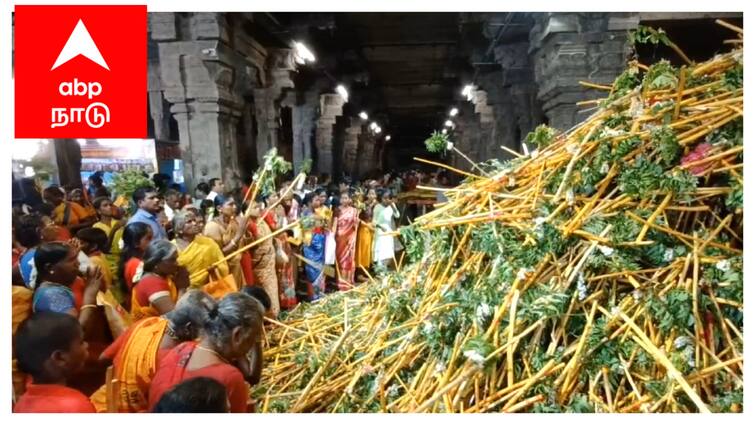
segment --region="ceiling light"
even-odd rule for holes
[[[343,85],[338,85],[336,88],[336,92],[342,97],[345,102],[348,102],[349,93]]]
[[[391,140],[391,136],[390,135],[386,135],[385,138],[386,141],[390,141]]]
[[[469,84],[465,86],[461,93],[464,96],[469,97],[474,87],[472,84]]]
[[[443,129],[442,130],[442,134],[447,134],[448,132],[449,131],[445,128]]]
[[[369,127],[371,130],[375,130],[378,126],[376,122],[372,122]]]
[[[449,113],[449,116],[453,117],[457,115],[459,111],[458,109],[454,107],[454,108],[451,109]]]
[[[359,113],[359,117],[363,120],[367,120],[368,118],[368,114],[365,112],[363,111]]]
[[[454,125],[452,121],[450,120],[446,120],[444,124],[447,127],[453,127]]]
[[[315,56],[303,43],[299,42],[294,42],[295,49],[296,59],[298,63],[303,64],[308,61],[309,62],[315,62]]]
[[[381,127],[378,126],[375,130],[376,133],[379,134],[383,131],[382,130]]]

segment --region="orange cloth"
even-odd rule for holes
[[[32,312],[32,305],[33,291],[25,287],[19,286],[12,286],[12,333],[14,335],[18,327],[22,321],[29,317]]]
[[[148,391],[161,357],[167,350],[159,350],[169,321],[161,317],[149,317],[134,324],[111,345],[103,354],[107,357],[112,357],[114,370],[113,376],[117,381],[118,399],[117,397],[118,413],[132,413],[145,412],[148,407]],[[106,386],[102,386],[90,399],[98,412],[107,412]]]
[[[25,393],[19,400],[14,407],[14,413],[96,413],[94,407],[86,396],[77,390],[62,385],[46,384],[29,384]]]
[[[92,216],[88,210],[77,203],[64,201],[53,210],[53,221],[57,224],[65,226],[74,225],[78,224],[87,218]],[[67,221],[65,220],[65,212],[67,205],[70,210]]]

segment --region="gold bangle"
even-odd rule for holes
[[[80,309],[80,311],[82,311],[88,308],[97,308],[97,305],[93,304],[85,304],[87,305],[83,305]]]

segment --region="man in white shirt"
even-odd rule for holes
[[[224,184],[221,178],[213,178],[209,180],[209,185],[211,189],[210,193],[204,198],[209,200],[214,201],[217,196],[223,197],[224,189]]]
[[[180,210],[181,206],[181,193],[171,189],[166,192],[165,199],[164,211],[166,216],[168,220],[172,221],[176,210]]]

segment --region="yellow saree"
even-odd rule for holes
[[[223,259],[223,255],[221,250],[213,240],[205,236],[197,235],[191,243],[183,250],[179,249],[178,264],[187,268],[191,279],[190,286],[193,288],[200,288],[209,281],[209,277],[208,270],[211,265]],[[217,266],[218,272],[221,277],[230,274],[226,261]]]
[[[119,413],[135,413],[147,411],[148,405],[148,393],[151,382],[157,368],[160,345],[169,321],[161,317],[150,317],[135,323],[130,335],[116,355],[113,362],[114,368],[114,377],[117,381],[117,388],[118,392],[117,403]],[[98,413],[107,412],[106,386],[103,386],[93,394],[90,399]]]

